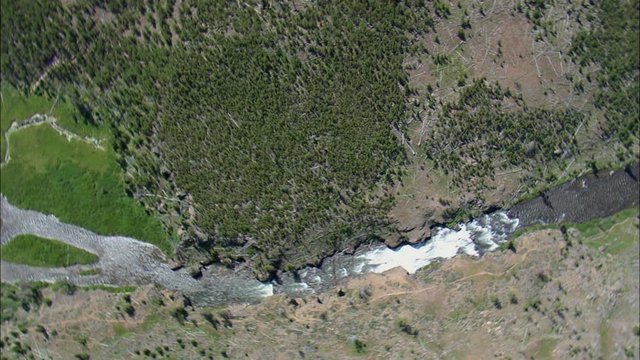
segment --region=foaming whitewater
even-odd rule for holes
[[[473,256],[478,256],[487,251],[492,251],[499,247],[500,243],[504,242],[509,234],[513,232],[518,226],[518,219],[510,219],[503,211],[497,213],[486,215],[469,223],[459,225],[457,230],[446,228],[436,228],[430,240],[420,245],[406,245],[395,249],[383,248],[375,249],[360,255],[371,272],[381,273],[392,268],[400,266],[410,273],[414,273],[421,268],[426,266],[436,259],[448,259],[462,253]]]
[[[400,266],[410,273],[414,273],[421,268],[430,264],[434,259],[443,258],[450,258],[460,253],[464,253],[470,255],[479,255],[475,245],[471,238],[471,233],[466,225],[462,225],[459,231],[448,229],[441,229],[432,238],[429,242],[419,246],[413,246],[409,245],[394,249],[384,248],[376,249],[361,255],[367,265],[371,267],[369,271],[379,273]]]
[[[152,245],[120,236],[102,236],[73,225],[63,223],[53,216],[17,208],[0,195],[1,214],[0,245],[20,234],[32,234],[61,241],[97,254],[100,259],[97,264],[57,268],[38,268],[0,261],[0,273],[3,281],[56,281],[64,279],[78,285],[140,285],[154,283],[187,295],[197,304],[210,305],[254,301],[276,294],[286,293],[291,296],[304,295],[329,289],[349,277],[372,272],[379,273],[395,267],[401,267],[411,274],[439,259],[448,259],[460,254],[478,256],[498,248],[516,228],[536,223],[581,222],[610,215],[625,208],[637,205],[638,181],[640,168],[637,163],[629,169],[614,171],[607,176],[603,174],[583,176],[546,192],[545,198],[539,197],[516,205],[507,212],[499,211],[459,225],[455,229],[437,228],[432,231],[433,236],[421,244],[390,249],[379,243],[362,246],[353,254],[339,253],[327,258],[317,267],[308,267],[295,272],[279,273],[276,281],[264,283],[258,282],[248,270],[230,271],[213,266],[203,271],[204,276],[196,281],[186,269],[172,271],[161,251]],[[100,274],[82,275],[82,269],[101,268]]]
[[[258,296],[264,297],[268,297],[274,295],[274,289],[272,284],[267,284],[261,283],[260,285],[256,286],[256,293],[260,295]]]
[[[496,249],[518,225],[518,220],[510,218],[503,212],[486,215],[469,223],[459,225],[456,230],[445,228],[435,229],[432,238],[420,245],[406,245],[393,250],[379,243],[361,247],[353,254],[338,253],[324,260],[321,266],[304,268],[294,273],[281,273],[277,281],[264,283],[258,281],[246,272],[231,272],[217,268],[205,269],[203,278],[196,280],[184,269],[172,272],[161,252],[152,245],[128,238],[115,236],[102,236],[73,225],[62,223],[57,218],[33,211],[16,208],[1,197],[3,227],[0,232],[0,243],[4,243],[19,234],[34,234],[42,237],[56,239],[97,254],[100,259],[97,264],[89,265],[102,269],[99,275],[84,276],[80,274],[81,267],[43,269],[0,261],[2,281],[47,281],[52,282],[62,279],[81,285],[107,284],[112,285],[141,285],[153,283],[181,292],[198,304],[217,305],[232,302],[249,302],[280,293],[285,293],[292,296],[309,294],[327,289],[350,277],[371,272],[379,273],[399,266],[412,273],[438,259],[447,259],[462,253],[474,256]]]
[[[380,273],[396,267],[401,267],[412,274],[436,260],[441,259],[448,259],[460,254],[466,254],[472,256],[479,256],[486,252],[496,250],[518,226],[519,220],[508,216],[505,212],[500,211],[480,217],[468,223],[459,224],[456,229],[452,229],[443,227],[434,229],[431,238],[419,245],[407,245],[392,249],[380,244],[362,247],[354,255],[338,254],[326,259],[320,267],[307,267],[294,274],[284,273],[280,275],[280,282],[275,289],[275,293],[286,293],[292,295],[301,295],[321,291],[334,285],[347,277],[371,272]]]

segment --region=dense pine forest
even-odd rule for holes
[[[386,215],[394,200],[379,188],[398,179],[410,156],[395,134],[404,131],[410,112],[410,99],[415,94],[403,63],[407,54],[427,53],[417,35],[435,31],[435,22],[450,18],[453,7],[442,1],[376,1],[304,2],[176,0],[116,1],[92,0],[65,2],[42,0],[24,2],[2,0],[1,79],[27,93],[64,94],[72,99],[86,123],[109,126],[130,195],[146,205],[149,211],[163,219],[168,233],[178,233],[186,248],[193,246],[220,260],[253,260],[258,277],[265,279],[278,268],[291,269],[376,236],[388,225]],[[442,106],[423,150],[442,172],[452,177],[454,186],[489,177],[497,170],[526,163],[531,169],[577,151],[573,137],[584,115],[572,110],[533,109],[508,90],[478,78],[460,92],[459,99]],[[617,136],[630,148],[638,139],[638,75],[637,11],[638,1],[625,1],[623,9],[610,0],[600,3],[601,25],[578,35],[573,54],[585,65],[596,64],[603,70],[597,78],[602,90],[595,101],[608,113],[605,124],[607,136]],[[463,16],[459,37],[463,43],[472,24]],[[525,2],[538,13],[544,12],[544,2]],[[635,16],[616,21],[624,8]],[[448,61],[445,55],[433,54],[434,63]]]
[[[194,205],[185,209],[185,195],[161,206],[173,206],[185,214],[184,221],[194,221],[198,229],[188,237],[199,238],[199,244],[208,248],[249,245],[249,254],[260,253],[256,261],[270,271],[284,252],[305,244],[303,237],[317,238],[309,250],[310,258],[348,245],[370,233],[370,227],[382,225],[390,200],[369,195],[378,181],[402,161],[404,155],[390,129],[402,126],[406,103],[400,88],[408,79],[401,66],[406,45],[403,29],[406,7],[387,3],[326,3],[296,9],[294,4],[195,2],[142,2],[136,7],[120,2],[80,2],[68,7],[43,0],[25,7],[12,2],[3,3],[3,51],[2,80],[26,89],[45,73],[48,79],[37,89],[53,96],[59,88],[71,93],[88,122],[109,123],[115,135],[115,145],[122,167],[127,171],[131,193],[148,202],[147,194],[188,194]]]
[[[477,186],[482,185],[485,178],[493,177],[497,169],[503,170],[518,166],[534,169],[542,164],[568,157],[576,148],[573,135],[577,127],[584,119],[583,114],[575,111],[555,111],[527,108],[525,104],[508,90],[501,89],[499,84],[487,84],[485,80],[479,79],[461,92],[459,102],[446,104],[441,110],[440,119],[435,125],[425,148],[426,156],[432,160],[437,168],[441,168],[446,174],[450,173],[454,185],[470,182]]]

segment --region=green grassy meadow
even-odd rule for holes
[[[596,249],[602,248],[604,252],[615,255],[629,248],[640,240],[639,225],[640,208],[632,207],[620,211],[610,216],[593,220],[578,224],[567,223],[563,225],[568,228],[573,227],[579,231],[579,237],[587,245]],[[517,230],[508,237],[514,240],[525,234],[544,229],[560,229],[562,225],[556,224],[543,225],[541,224],[536,224]],[[504,242],[503,247],[505,250],[509,242]]]
[[[614,255],[619,254],[629,249],[640,240],[638,228],[638,217],[639,213],[638,208],[630,208],[606,218],[594,220],[583,224],[577,225],[576,228],[580,231],[586,245],[598,249],[602,249],[605,253]]]
[[[89,136],[97,138],[107,139],[111,138],[108,130],[87,124],[81,120],[81,116],[72,103],[66,97],[62,96],[57,100],[48,98],[42,95],[32,95],[26,96],[18,90],[10,85],[3,83],[0,87],[2,101],[0,103],[0,113],[1,149],[0,153],[4,157],[5,149],[5,143],[4,134],[9,128],[14,121],[21,121],[27,119],[35,114],[50,114],[57,119],[60,126],[81,136]]]
[[[76,224],[100,234],[128,236],[154,244],[166,253],[171,253],[172,245],[159,220],[149,215],[140,204],[126,194],[121,170],[117,165],[114,150],[105,142],[105,150],[97,149],[86,143],[75,140],[69,141],[46,124],[23,129],[11,134],[10,141],[11,161],[3,167],[1,173],[1,192],[16,206],[56,215],[61,221]],[[48,112],[52,102],[41,96],[31,96],[27,98],[13,88],[3,85],[2,130],[6,130],[14,119],[23,119],[39,112]],[[76,122],[72,119],[75,111],[69,103],[59,101],[53,113],[63,127],[84,136],[88,135],[109,139],[108,130],[85,124],[70,125]]]
[[[0,247],[0,258],[5,261],[39,267],[64,267],[74,265],[94,263],[98,261],[98,257],[94,254],[54,239],[47,239],[32,235],[19,235]]]

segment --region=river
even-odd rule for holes
[[[19,234],[31,234],[59,240],[99,255],[98,264],[47,269],[9,263],[0,261],[2,281],[52,281],[66,280],[79,285],[133,285],[156,284],[181,293],[199,305],[217,305],[236,302],[251,302],[279,293],[297,296],[323,291],[338,284],[348,278],[371,272],[379,273],[399,266],[411,274],[437,260],[451,258],[459,254],[479,256],[488,251],[493,251],[520,227],[537,223],[580,222],[609,215],[626,208],[638,205],[638,163],[628,169],[583,176],[545,192],[543,195],[516,205],[508,211],[498,211],[484,215],[468,223],[459,224],[455,229],[441,227],[433,229],[431,237],[420,244],[401,246],[392,250],[381,244],[370,244],[359,247],[353,254],[339,253],[325,259],[320,266],[304,268],[295,272],[278,273],[277,281],[266,283],[258,282],[247,269],[235,272],[218,266],[211,266],[204,270],[201,278],[195,279],[184,269],[172,271],[163,253],[154,246],[128,237],[99,235],[74,225],[62,223],[54,216],[17,208],[1,197],[2,227],[0,233],[0,242],[4,243]],[[99,267],[101,273],[93,275],[80,275],[80,271]]]

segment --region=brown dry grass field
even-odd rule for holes
[[[185,308],[181,296],[150,286],[137,289],[127,296],[98,290],[79,290],[72,296],[46,288],[42,294],[52,302],[29,312],[19,309],[16,320],[2,326],[3,356],[12,358],[16,342],[36,358],[70,359],[74,354],[90,354],[92,359],[139,358],[198,359],[202,358],[297,359],[489,359],[587,359],[638,358],[639,262],[638,216],[636,212],[616,220],[569,228],[565,235],[558,230],[544,229],[526,233],[515,240],[516,251],[501,250],[478,259],[462,256],[440,263],[435,263],[410,276],[402,268],[355,278],[328,292],[295,299],[282,295],[269,298],[258,304],[229,306],[225,308]],[[127,314],[127,299],[133,308],[132,314]],[[183,316],[176,315],[176,309],[184,309]]]

